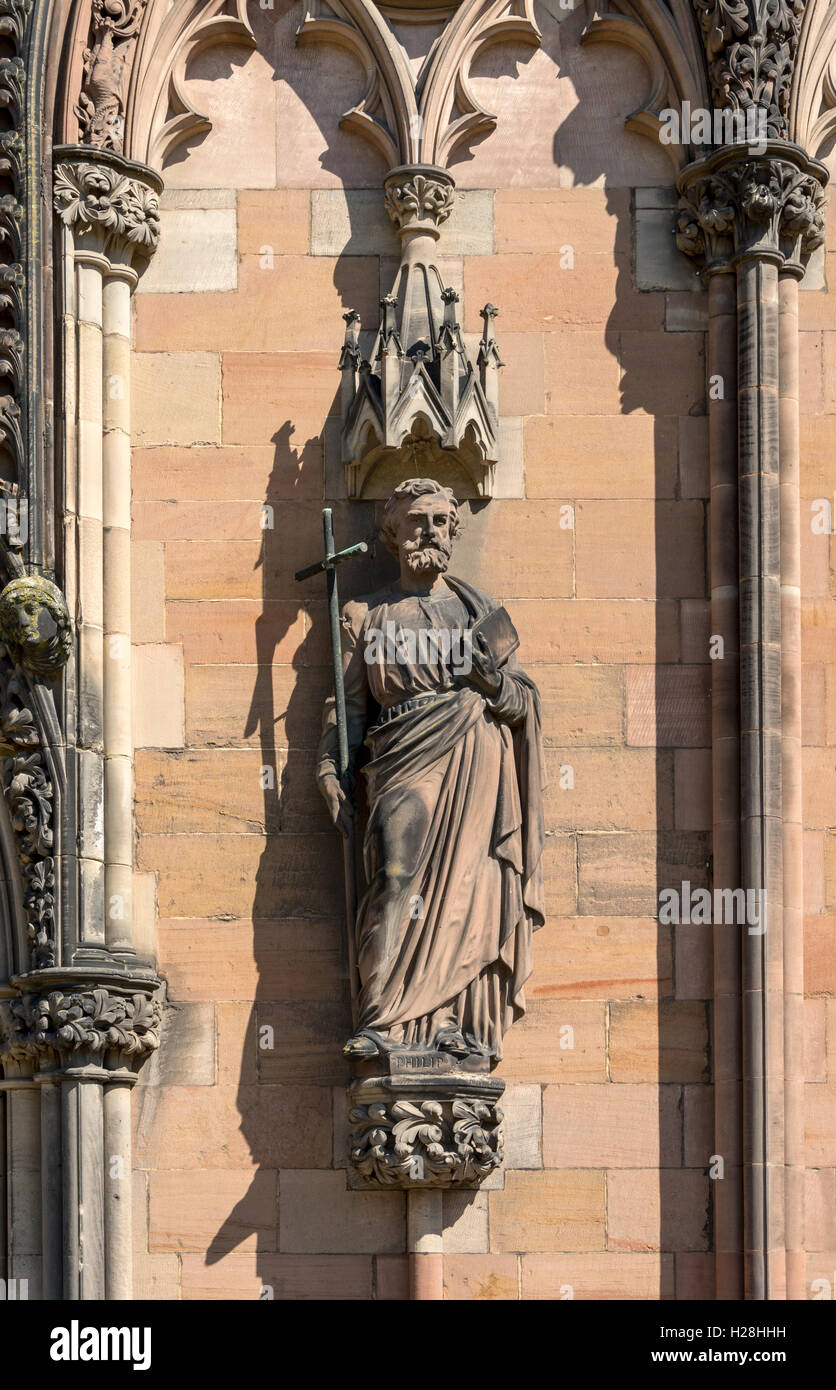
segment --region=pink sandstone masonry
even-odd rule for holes
[[[346,502],[338,450],[338,356],[348,307],[373,326],[397,250],[374,251],[369,196],[387,170],[335,123],[358,82],[352,61],[336,50],[309,55],[294,48],[295,9],[252,12],[259,47],[244,63],[209,54],[195,64],[194,82],[215,129],[165,173],[162,250],[134,300],[133,509],[137,897],[144,935],[156,942],[169,1000],[162,1047],[134,1090],[135,1297],[402,1300],[406,1295],[404,1195],[349,1190],[342,1040],[351,1031],[342,940],[340,859],[312,778],[320,712],[331,681],[325,601],[314,583],[299,591],[292,574],[320,552],[322,506],[331,503],[343,545],[373,530],[373,504]],[[712,1234],[711,935],[704,927],[660,925],[657,892],[668,884],[708,885],[711,847],[711,738],[705,291],[687,263],[654,251],[653,228],[671,205],[669,164],[622,120],[646,79],[638,58],[614,49],[579,49],[580,16],[558,23],[544,11],[542,47],[509,79],[482,60],[499,129],[451,169],[478,214],[475,232],[444,247],[470,335],[488,298],[500,306],[501,416],[512,425],[507,494],[466,510],[457,571],[507,604],[520,630],[523,659],[541,688],[550,783],[546,805],[547,925],[538,935],[527,1017],[509,1035],[503,1065],[510,1139],[503,1173],[474,1194],[445,1193],[444,1297],[464,1300],[713,1298]],[[835,298],[823,288],[800,294],[804,725],[807,1287],[836,1268],[836,838],[836,667],[833,540],[804,528],[813,501],[833,494]],[[836,243],[830,240],[825,280],[833,284]],[[343,582],[363,588],[360,563]]]

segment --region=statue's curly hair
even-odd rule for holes
[[[395,515],[402,504],[413,498],[426,495],[441,495],[449,505],[451,511],[450,536],[453,540],[460,532],[462,525],[459,517],[458,502],[451,488],[445,487],[432,478],[424,477],[407,479],[396,487],[385,504],[382,523],[379,534],[388,551],[397,557],[398,552],[394,524]]]

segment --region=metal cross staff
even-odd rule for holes
[[[325,551],[324,559],[296,572],[294,577],[296,581],[303,581],[324,571],[326,575],[338,742],[338,776],[341,787],[347,791],[345,781],[349,766],[348,736],[342,661],[341,627],[336,567],[348,558],[368,551],[367,542],[360,542],[335,553],[332,509],[326,508],[322,510]],[[357,898],[354,831],[353,822],[349,822],[349,832],[343,839],[343,849],[348,960],[353,1027],[357,1028],[358,1012],[355,925]]]

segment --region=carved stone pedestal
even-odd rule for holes
[[[475,1188],[501,1165],[503,1156],[502,1111],[498,1103],[506,1084],[488,1073],[487,1059],[469,1058],[460,1063],[446,1053],[416,1048],[394,1051],[383,1061],[389,1072],[381,1074],[381,1059],[365,1064],[367,1075],[357,1076],[349,1086],[351,1134],[350,1153],[356,1184],[413,1190],[424,1188]]]

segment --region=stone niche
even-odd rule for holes
[[[409,165],[392,170],[385,182],[385,204],[401,242],[401,260],[391,292],[381,300],[379,325],[367,358],[362,351],[360,315],[351,310],[345,315],[346,331],[341,358],[342,459],[349,499],[385,499],[406,477],[431,476],[452,489],[459,498],[484,499],[492,497],[499,454],[498,374],[501,363],[494,333],[495,307],[489,303],[481,311],[484,328],[472,361],[459,324],[459,294],[444,284],[436,260],[436,242],[453,206],[454,183],[447,171],[430,165]]]

